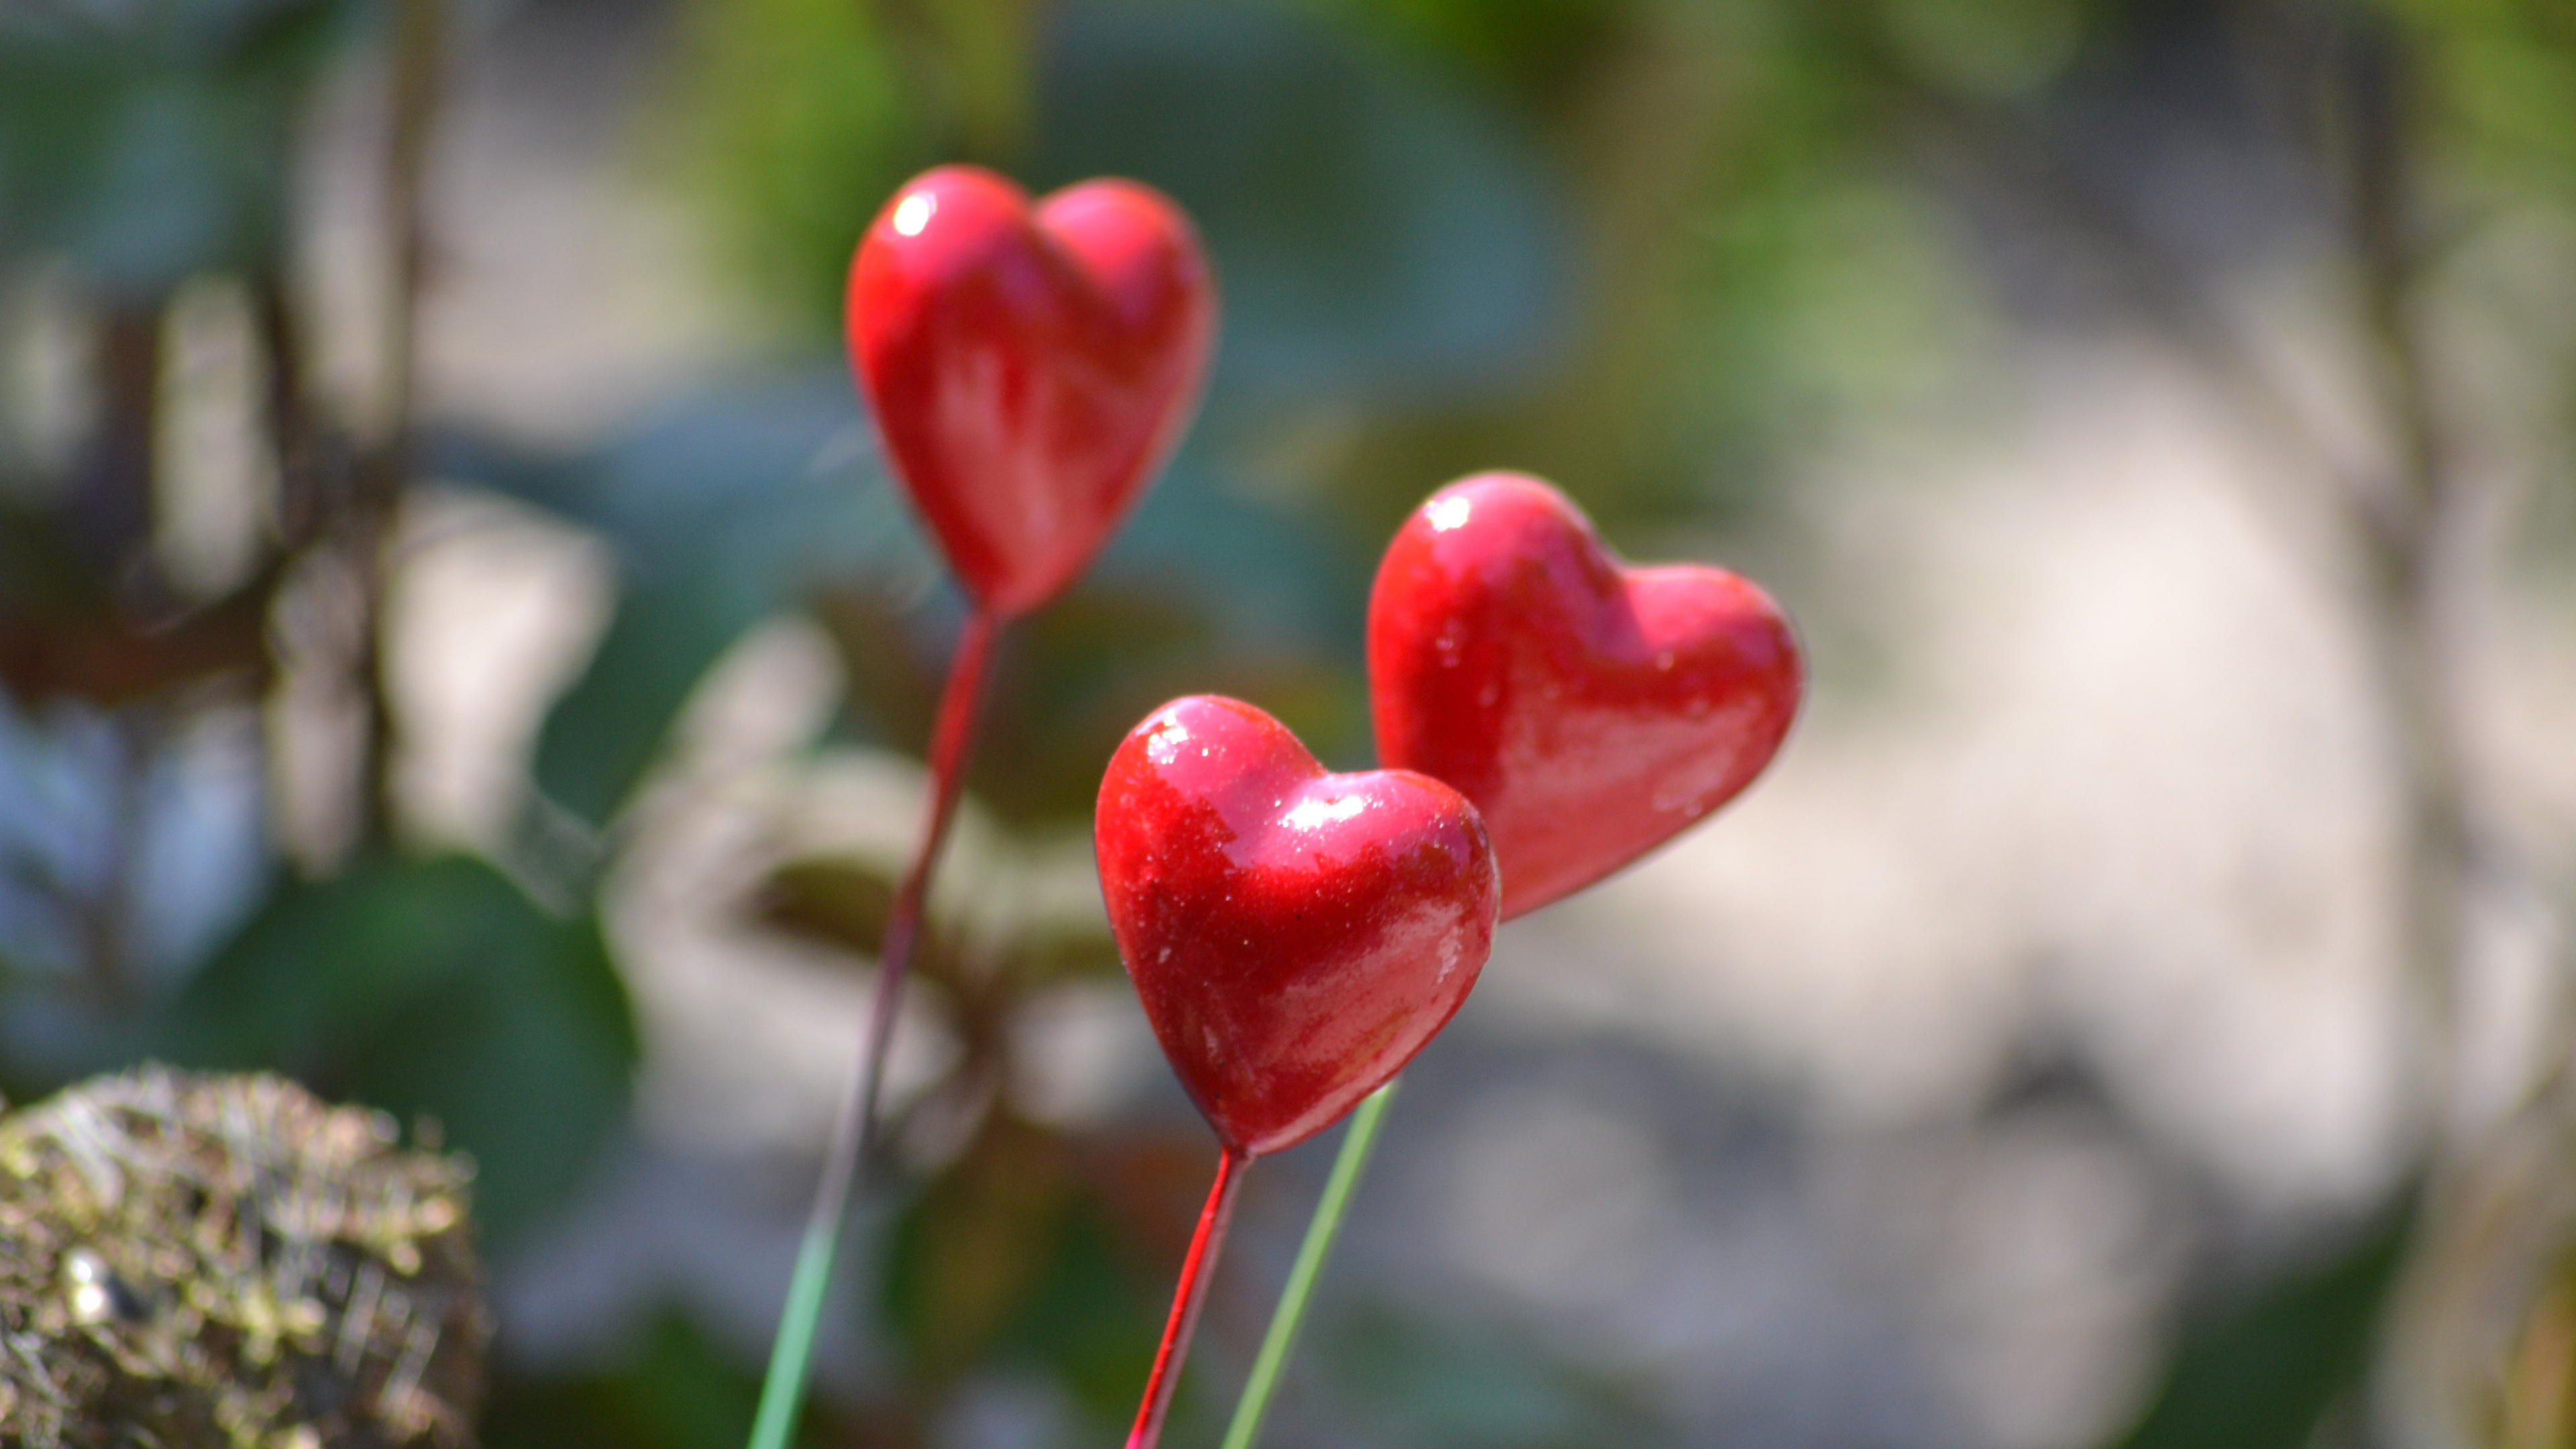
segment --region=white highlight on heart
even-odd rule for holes
[[[1179,755],[1180,747],[1190,742],[1193,738],[1185,724],[1177,720],[1166,720],[1149,735],[1146,745],[1147,758],[1156,766],[1168,765]]]
[[[1370,802],[1365,796],[1351,795],[1325,800],[1309,798],[1287,812],[1282,821],[1289,829],[1312,830],[1327,824],[1350,820],[1366,810]]]

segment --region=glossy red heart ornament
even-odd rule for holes
[[[845,306],[849,355],[897,475],[972,599],[1006,618],[1036,608],[1073,580],[1105,542],[1180,437],[1212,355],[1217,312],[1213,278],[1190,222],[1172,201],[1134,181],[1085,181],[1031,204],[1016,184],[978,167],[940,166],[902,187],[872,223],[853,259]]]
[[[1474,808],[1449,785],[1406,771],[1328,774],[1287,728],[1250,704],[1198,695],[1166,704],[1129,733],[1106,770],[1095,817],[1096,857],[1113,933],[1155,1033],[1181,1082],[1227,1146],[1251,1156],[1277,1151],[1322,1130],[1395,1074],[1442,1028],[1466,997],[1488,955],[1499,895],[1493,851]]]
[[[1366,636],[1376,740],[1383,764],[1427,773],[1460,789],[1481,811],[1502,865],[1505,920],[1550,903],[1632,862],[1740,792],[1772,758],[1803,695],[1803,667],[1795,635],[1781,610],[1756,584],[1709,566],[1624,568],[1576,507],[1546,482],[1524,475],[1488,472],[1440,489],[1410,517],[1385,553],[1373,590]]]

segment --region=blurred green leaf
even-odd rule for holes
[[[125,295],[157,295],[199,270],[252,266],[282,250],[296,126],[311,86],[358,7],[349,0],[155,0],[128,7],[12,7],[0,10],[0,253],[41,249],[66,254],[92,281]]]
[[[643,573],[629,581],[608,629],[577,684],[547,717],[535,759],[535,780],[548,798],[591,825],[605,825],[618,811],[658,755],[672,721],[709,666],[769,610],[757,610],[719,597],[724,583],[708,571]]]
[[[1501,112],[1429,72],[1408,72],[1312,17],[1257,4],[1154,5],[1065,5],[1054,12],[1040,82],[1040,124],[1025,175],[1040,190],[1102,173],[1136,177],[1169,191],[1196,219],[1219,273],[1226,320],[1215,385],[1271,393],[1424,400],[1522,387],[1552,363],[1568,316],[1567,205],[1529,139]]]
[[[2114,1442],[2122,1449],[2305,1449],[2328,1414],[2353,1404],[2363,1389],[2384,1303],[2394,1285],[2415,1218],[2411,1197],[2335,1256],[2264,1286],[2241,1300],[2185,1325],[2160,1388],[2137,1427]]]
[[[503,1244],[578,1186],[596,1150],[624,1115],[638,1044],[630,1006],[593,918],[552,919],[482,861],[452,857],[421,862],[375,860],[325,882],[289,884],[191,984],[162,1024],[162,1051],[177,1064],[214,1069],[269,1068],[292,1074],[329,1098],[355,1100],[440,1124],[448,1144],[476,1157],[476,1213],[491,1241]]]

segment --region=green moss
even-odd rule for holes
[[[135,1445],[283,1449],[472,1444],[489,1330],[468,1218],[468,1161],[398,1148],[394,1123],[379,1112],[329,1107],[278,1077],[198,1077],[149,1068],[84,1084],[0,1120],[0,1443],[32,1449],[99,1449]]]

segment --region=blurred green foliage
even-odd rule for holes
[[[65,354],[79,406],[44,403],[9,364],[0,538],[0,1044],[0,1080],[23,1092],[148,1051],[202,1066],[262,1066],[430,1122],[476,1157],[482,1222],[505,1251],[573,1207],[623,1124],[642,1047],[601,904],[684,709],[721,658],[763,621],[803,613],[831,639],[849,696],[833,737],[918,752],[957,615],[831,351],[851,241],[903,176],[941,159],[993,164],[1038,190],[1106,171],[1165,187],[1198,218],[1221,275],[1226,319],[1214,388],[1186,447],[1083,587],[1009,637],[970,788],[1003,829],[1035,838],[1079,827],[1115,740],[1162,698],[1207,689],[1258,699],[1341,766],[1369,758],[1358,651],[1369,570],[1387,527],[1439,481],[1482,466],[1550,473],[1625,540],[1679,519],[1749,547],[1804,464],[1857,420],[1939,419],[1985,380],[2010,312],[2064,304],[2009,264],[2041,232],[2102,270],[2198,283],[2209,264],[2134,195],[2129,109],[2181,106],[2154,68],[2199,45],[2248,93],[2209,103],[2301,169],[2264,222],[2335,238],[2350,155],[2319,119],[2362,51],[2404,77],[2401,143],[2446,207],[2409,300],[2466,327],[2509,320],[2576,400],[2576,336],[2527,292],[2477,293],[2446,270],[2494,220],[2576,213],[2576,11],[2536,0],[2211,0],[1058,0],[680,0],[670,87],[639,137],[725,243],[732,284],[777,325],[773,371],[673,399],[580,445],[541,449],[453,418],[395,435],[323,384],[315,357],[353,324],[313,303],[308,163],[325,82],[382,77],[424,0],[24,0],[0,6],[0,321],[10,357]],[[808,1441],[923,1444],[978,1381],[1020,1374],[1052,1385],[1074,1435],[1111,1433],[1130,1406],[1207,1163],[1204,1139],[1145,1127],[1051,1127],[1013,1101],[1019,1019],[1046,990],[1116,978],[1101,934],[950,922],[921,969],[962,1050],[922,1100],[971,1124],[864,1248],[876,1267],[871,1326],[892,1357],[873,1396],[811,1421]],[[614,563],[614,612],[532,744],[527,825],[489,860],[409,849],[385,751],[401,726],[376,656],[390,524],[420,477],[518,499],[598,540]],[[1548,1448],[1661,1443],[1650,1387],[1606,1380],[1501,1326],[1420,1320],[1365,1302],[1324,1323],[1299,1411],[1360,1443]],[[2298,1443],[2360,1383],[2404,1228],[2183,1331],[2134,1445]],[[210,276],[244,285],[271,478],[252,567],[222,599],[180,598],[152,567],[168,326],[171,297]],[[747,1423],[754,1381],[737,1343],[670,1306],[601,1363],[505,1380],[487,1438],[509,1445],[724,1445]],[[236,721],[277,757],[281,692],[321,675],[357,704],[353,843],[290,862],[282,819],[226,834],[220,802],[173,765],[204,721]],[[752,905],[766,925],[865,958],[881,933],[887,884],[875,864],[820,856],[783,863]],[[164,961],[137,943],[183,903],[217,943]],[[169,882],[248,881],[210,906]],[[2525,440],[2565,469],[2565,438]]]
[[[2384,1310],[2396,1286],[2411,1235],[2421,1220],[2410,1201],[2384,1213],[2325,1259],[2233,1295],[2187,1321],[2166,1374],[2139,1423],[2118,1443],[2121,1449],[2302,1449],[2330,1436],[2335,1420],[2354,1424],[2366,1413],[2369,1375]]]
[[[290,144],[316,77],[349,31],[357,6],[347,0],[208,0],[147,5],[21,4],[0,9],[0,254],[57,253],[71,257],[94,284],[125,296],[161,294],[197,272],[272,266],[286,244],[293,158]]]
[[[691,178],[727,217],[726,237],[752,294],[773,307],[783,324],[822,338],[836,335],[849,250],[887,194],[941,152],[879,8],[836,0],[738,0],[689,8],[686,52],[694,61],[680,112],[665,125],[689,163]],[[836,177],[834,185],[814,186],[817,176]]]
[[[2425,90],[2438,101],[2436,139],[2466,151],[2489,184],[2506,188],[2517,201],[2545,196],[2561,207],[2576,206],[2576,17],[2563,6],[2515,3],[2510,0],[2383,0],[2387,11],[2410,29],[2426,62]]]
[[[286,884],[161,1014],[154,1054],[179,1064],[216,1070],[261,1067],[284,1071],[335,1099],[359,1100],[439,1125],[447,1145],[470,1153],[479,1165],[475,1209],[489,1241],[503,1248],[579,1184],[605,1136],[619,1124],[639,1046],[625,993],[594,918],[552,919],[488,864],[465,858],[367,862],[326,882]]]

